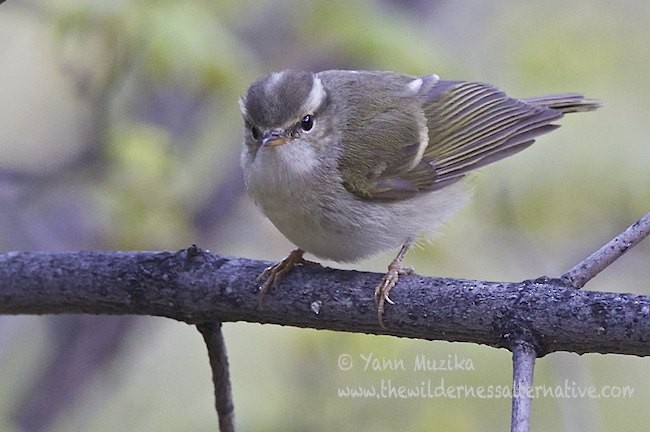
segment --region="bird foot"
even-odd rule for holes
[[[389,293],[396,284],[400,275],[411,275],[416,273],[413,268],[409,266],[402,266],[393,262],[389,266],[388,271],[384,276],[382,280],[375,290],[375,300],[377,304],[378,319],[381,327],[385,328],[383,321],[383,316],[385,304],[386,302],[392,305],[396,304],[389,298]]]
[[[388,271],[384,276],[382,280],[376,287],[374,296],[377,307],[378,320],[381,327],[385,328],[383,321],[383,315],[386,302],[392,305],[396,304],[389,298],[389,293],[396,284],[400,275],[411,275],[416,273],[412,267],[402,265],[402,260],[413,243],[407,242],[402,247],[400,251],[393,261],[388,265]]]
[[[300,249],[295,249],[285,259],[273,265],[266,268],[257,278],[257,280],[265,278],[266,279],[259,288],[258,307],[261,307],[265,296],[272,286],[276,286],[279,281],[296,265],[313,266],[321,267],[321,265],[317,262],[307,260],[303,258],[304,251]]]

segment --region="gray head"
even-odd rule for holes
[[[291,138],[296,138],[303,132],[308,132],[312,128],[315,115],[325,107],[327,96],[320,79],[310,72],[287,70],[281,72],[273,73],[252,84],[245,95],[240,100],[240,109],[246,123],[248,137],[261,144],[280,144]]]

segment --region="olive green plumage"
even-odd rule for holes
[[[509,97],[495,87],[481,83],[436,80],[435,76],[421,77],[424,85],[414,94],[404,93],[404,87],[416,78],[399,75],[381,76],[374,74],[356,74],[353,79],[357,89],[349,107],[340,109],[346,119],[340,123],[341,135],[353,137],[360,144],[347,146],[339,164],[346,189],[363,199],[397,200],[438,189],[458,180],[470,171],[507,157],[531,145],[536,137],[560,127],[551,123],[562,117],[564,113],[595,110],[599,105],[596,101],[586,100],[581,94],[563,94],[520,100]],[[420,130],[425,131],[428,142],[422,154],[418,157],[421,141],[419,135]],[[384,85],[382,94],[378,97],[371,89],[379,85]]]

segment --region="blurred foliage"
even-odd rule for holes
[[[476,197],[444,230],[444,236],[408,257],[420,273],[471,278],[513,280],[561,273],[650,209],[650,152],[647,116],[650,58],[650,5],[640,0],[618,3],[582,0],[565,2],[379,0],[375,1],[169,1],[12,0],[0,6],[0,95],[0,246],[3,250],[130,249],[178,249],[194,243],[223,254],[278,260],[291,247],[245,198],[238,166],[240,120],[236,101],[253,79],[274,70],[348,68],[381,69],[491,82],[518,97],[575,90],[606,101],[603,111],[562,119],[563,127],[518,156],[488,168],[468,181]],[[465,344],[440,343],[228,323],[226,333],[231,359],[237,420],[241,430],[472,430],[505,430],[510,421],[508,399],[348,399],[336,397],[338,387],[370,385],[386,378],[410,386],[443,379],[451,385],[510,385],[510,358],[506,351]],[[180,324],[151,319],[124,337],[126,344],[112,365],[83,380],[85,397],[71,403],[48,430],[211,430],[216,426],[207,360],[198,333]],[[647,360],[618,356],[577,356],[557,353],[537,362],[536,384],[554,385],[568,378],[582,385],[634,385],[636,392],[633,399],[542,399],[533,404],[533,430],[633,430],[648,422]],[[49,341],[47,321],[35,318],[1,318],[0,327],[0,430],[17,430],[13,418],[36,375],[47,360],[52,342],[38,350],[28,333]],[[649,244],[641,244],[587,288],[647,293]],[[435,359],[472,358],[476,371],[412,372],[413,360],[420,354]],[[359,363],[369,352],[380,358],[403,359],[408,367],[403,371],[363,372]],[[381,271],[391,257],[387,255],[349,267]],[[336,365],[341,354],[351,354],[356,367],[345,372]]]

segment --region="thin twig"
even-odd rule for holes
[[[208,349],[209,359],[212,372],[215,392],[215,405],[219,419],[219,428],[220,432],[235,432],[234,419],[234,407],[232,399],[232,390],[229,371],[229,366],[224,338],[221,330],[222,322],[209,322],[205,323],[197,324],[197,328],[202,335]]]
[[[581,288],[590,280],[620,257],[626,252],[650,234],[650,212],[587,258],[578,264],[561,276],[562,280],[575,288]]]
[[[535,350],[531,344],[523,342],[514,345],[512,350],[513,354],[513,384],[512,403],[511,432],[528,432],[530,427],[531,399],[531,391],[533,387],[533,376],[535,360],[537,356]]]

